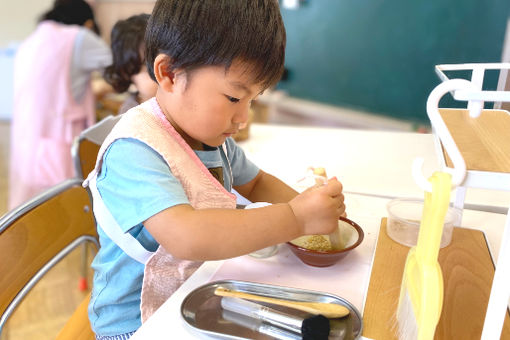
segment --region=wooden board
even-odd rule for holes
[[[483,110],[480,116],[476,118],[471,118],[467,109],[440,109],[440,113],[462,156],[466,163],[467,170],[473,170],[510,173],[510,138],[507,137],[510,130],[510,112],[502,110]],[[453,164],[443,148],[443,154],[448,167],[453,167]]]
[[[452,241],[450,245],[440,250],[439,258],[444,280],[444,297],[442,313],[436,332],[435,339],[480,339],[494,273],[494,268],[484,235],[481,231],[454,227]],[[382,219],[374,262],[363,316],[364,326],[363,336],[373,339],[382,340],[397,339],[394,332],[395,322],[395,314],[397,307],[405,261],[410,248],[399,244],[388,237],[386,230],[386,218]],[[510,339],[510,318],[507,312],[501,339]]]

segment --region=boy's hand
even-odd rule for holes
[[[325,186],[310,188],[294,198],[289,203],[293,211],[297,221],[301,227],[303,235],[320,234],[328,234],[335,230],[338,226],[338,220],[341,215],[345,215],[344,197],[342,193],[342,184],[335,178],[331,178]]]

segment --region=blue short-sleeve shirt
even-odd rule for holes
[[[171,172],[163,158],[153,149],[139,140],[128,138],[117,140],[108,148],[103,157],[103,165],[97,179],[97,188],[106,206],[123,231],[131,233],[148,251],[154,251],[160,246],[143,225],[143,221],[167,208],[181,204],[189,204],[189,201],[180,182]],[[134,331],[141,326],[140,309],[140,299],[143,276],[144,265],[131,258],[114,243],[98,225],[101,247],[92,264],[94,271],[94,280],[91,301],[89,305],[89,316],[93,330],[96,334],[105,336],[122,334]],[[223,180],[225,188],[229,189],[233,180],[233,185],[242,185],[252,180],[260,170],[245,157],[243,150],[229,137],[226,141],[227,153],[232,171],[232,178],[230,178],[230,170],[217,147],[206,151],[194,151],[208,169],[223,167]]]

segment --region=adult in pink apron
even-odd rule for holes
[[[34,31],[20,47],[15,58],[14,71],[14,110],[12,119],[9,179],[9,205],[10,209],[24,202],[40,192],[74,175],[70,150],[73,139],[84,129],[95,122],[95,103],[90,84],[90,74],[93,70],[85,72],[86,78],[78,79],[82,84],[81,93],[77,93],[74,81],[79,70],[73,57],[84,63],[80,49],[89,45],[87,41],[92,40],[88,36],[96,36],[84,26],[94,27],[93,15],[90,7],[84,0],[73,0],[67,1],[57,0],[52,10],[47,13]],[[103,67],[108,66],[111,61],[111,52],[105,43],[95,47],[98,54],[108,56],[98,66]]]

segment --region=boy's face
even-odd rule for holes
[[[158,101],[162,107],[163,111],[171,123],[193,149],[202,149],[202,143],[211,146],[220,146],[229,137],[237,132],[241,124],[247,122],[251,103],[263,90],[261,84],[252,84],[251,78],[243,65],[235,62],[226,73],[224,66],[206,66],[193,71],[188,77],[183,73],[177,72],[174,81],[174,91],[169,92],[159,89],[157,95]]]

